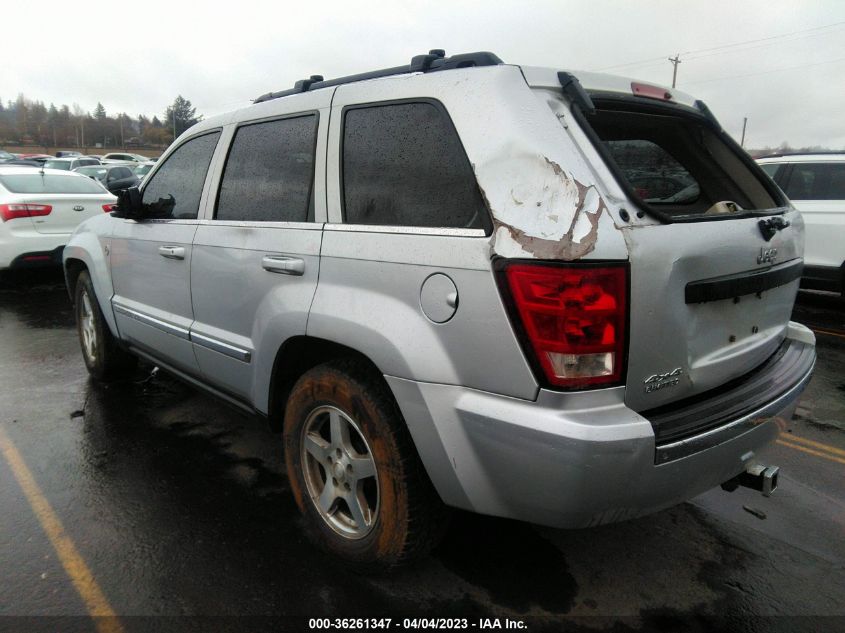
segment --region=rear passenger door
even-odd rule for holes
[[[191,283],[195,321],[190,335],[203,377],[220,390],[266,412],[266,395],[277,351],[288,338],[305,334],[308,313],[317,284],[322,224],[325,218],[324,176],[315,179],[315,173],[323,175],[325,151],[317,151],[317,146],[325,147],[323,118],[327,119],[331,94],[304,95],[295,99],[273,101],[251,108],[255,118],[227,128],[232,143],[212,186],[217,192],[216,201],[195,235]]]

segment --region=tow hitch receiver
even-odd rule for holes
[[[767,466],[760,464],[756,464],[748,467],[746,471],[735,477],[721,484],[722,489],[729,492],[733,492],[737,487],[741,486],[760,491],[764,496],[769,497],[777,489],[778,481],[779,467],[775,466]]]

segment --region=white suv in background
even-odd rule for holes
[[[790,155],[784,154],[768,156],[757,160],[764,171],[777,183],[803,215],[805,224],[805,264],[801,285],[806,288],[828,290],[845,293],[845,153],[811,153]]]

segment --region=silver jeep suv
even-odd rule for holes
[[[63,253],[66,278],[75,306],[85,364],[97,379],[124,377],[139,356],[282,429],[290,487],[314,541],[359,566],[392,566],[426,551],[442,533],[447,506],[559,527],[580,527],[627,519],[676,504],[714,486],[741,482],[773,488],[775,469],[756,464],[755,453],[777,435],[776,419],[789,417],[815,363],[814,337],[808,329],[789,320],[802,268],[803,221],[784,196],[724,131],[704,104],[676,91],[611,76],[508,65],[489,52],[449,56],[437,50],[398,67],[330,81],[314,75],[289,90],[260,97],[249,107],[198,123],[177,139],[138,188],[122,192],[118,211],[83,223]]]

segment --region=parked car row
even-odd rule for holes
[[[155,160],[137,154],[125,153],[111,153],[103,155],[84,155],[77,151],[57,151],[55,157],[44,154],[13,154],[0,150],[0,165],[53,169],[65,171],[78,171],[84,168],[99,167],[100,169],[88,169],[80,172],[102,183],[109,191],[114,192],[137,184],[155,164]]]

